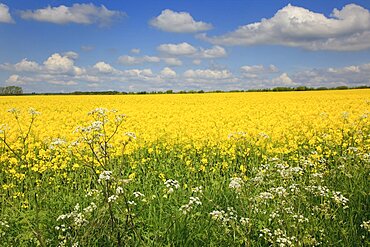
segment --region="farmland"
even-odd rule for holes
[[[370,155],[369,124],[370,90],[340,91],[241,93],[154,95],[76,96],[29,96],[0,98],[0,235],[3,246],[271,246],[359,246],[369,244],[370,230],[369,189]]]

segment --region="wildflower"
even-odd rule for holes
[[[260,199],[264,200],[273,199],[274,197],[272,193],[268,192],[261,192],[258,197]]]
[[[93,115],[106,116],[106,113],[109,111],[105,108],[95,108],[95,109],[89,112],[88,115]]]
[[[116,195],[111,195],[113,196],[108,197],[108,203],[116,201],[118,198],[118,196]]]
[[[107,181],[111,180],[112,176],[112,171],[102,171],[104,172],[100,173],[98,181],[101,182],[103,180]]]
[[[333,197],[332,197],[337,204],[342,204],[344,206],[346,205],[349,200],[350,199],[348,199],[341,194],[341,192],[333,192]]]
[[[366,221],[363,221],[363,222],[360,226],[366,230],[370,233],[370,220]]]
[[[131,132],[126,132],[125,135],[129,137],[131,139],[136,139],[137,138],[135,133]]]
[[[210,214],[212,218],[212,219],[217,220],[221,220],[223,217],[224,211],[221,211],[215,210],[211,212],[210,213]]]
[[[37,111],[33,108],[29,108],[29,111],[30,115],[34,116],[38,115],[42,114],[41,113]]]
[[[194,206],[200,205],[202,204],[199,198],[200,197],[190,197],[189,202],[186,204],[181,206],[179,210],[185,214],[186,214],[191,211],[191,208],[192,210]]]
[[[117,195],[122,194],[123,194],[124,191],[122,187],[118,186],[116,189],[116,193]]]
[[[140,192],[134,192],[133,194],[136,198],[139,197],[144,197],[145,195]]]
[[[137,205],[134,201],[128,201],[126,202],[130,205],[135,205],[133,206]]]
[[[201,186],[193,188],[192,187],[192,192],[195,193],[201,193],[204,191],[202,189],[204,188]]]
[[[229,188],[237,190],[240,190],[241,186],[242,188],[243,183],[244,183],[242,179],[237,177],[238,178],[233,178],[229,179],[232,181],[229,184]]]
[[[168,189],[167,193],[169,194],[174,192],[174,189],[178,189],[180,186],[177,180],[175,180],[169,179],[164,182],[165,185]]]

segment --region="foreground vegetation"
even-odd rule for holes
[[[0,245],[7,246],[269,246],[369,246],[370,228],[369,191],[370,153],[368,109],[369,92],[365,90],[356,93],[344,92],[329,94],[290,94],[258,99],[259,94],[250,102],[238,101],[239,95],[209,96],[205,98],[181,98],[192,109],[184,108],[180,103],[167,105],[164,98],[156,98],[153,108],[161,106],[162,114],[156,113],[149,118],[157,117],[153,123],[145,120],[147,102],[133,103],[141,113],[131,112],[128,118],[119,111],[99,108],[83,114],[85,101],[80,97],[76,119],[66,113],[67,109],[56,112],[51,98],[39,98],[41,113],[31,108],[26,113],[24,103],[10,100],[2,103],[2,107],[17,103],[20,109],[12,108],[2,114],[4,122],[0,129]],[[224,107],[229,104],[239,103],[238,108]],[[72,98],[57,98],[71,104]],[[118,98],[109,98],[110,107]],[[130,112],[130,101],[123,105]],[[310,107],[319,101],[319,109]],[[222,119],[229,110],[228,120]],[[198,105],[190,106],[195,100]],[[139,115],[144,123],[138,121]]]

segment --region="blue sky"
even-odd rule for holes
[[[23,86],[25,92],[59,92],[115,90],[121,91],[198,90],[231,90],[285,86],[295,87],[302,85],[316,87],[325,86],[329,87],[370,85],[370,1],[341,1],[323,0],[319,1],[231,0],[183,0],[77,1],[42,1],[0,0],[0,86],[15,85]]]

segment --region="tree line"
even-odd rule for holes
[[[94,95],[115,95],[136,94],[140,95],[147,94],[189,94],[212,93],[240,92],[276,92],[299,91],[311,91],[334,90],[361,89],[369,89],[370,86],[363,86],[353,87],[341,86],[329,88],[325,87],[318,87],[316,88],[303,86],[293,87],[280,87],[259,89],[237,90],[233,90],[227,91],[219,90],[207,91],[201,90],[175,91],[171,90],[163,91],[146,91],[130,92],[108,91],[76,91],[68,93],[32,93],[32,95]],[[0,87],[0,95],[19,95],[23,94],[23,89],[18,86],[8,86],[6,87]]]

